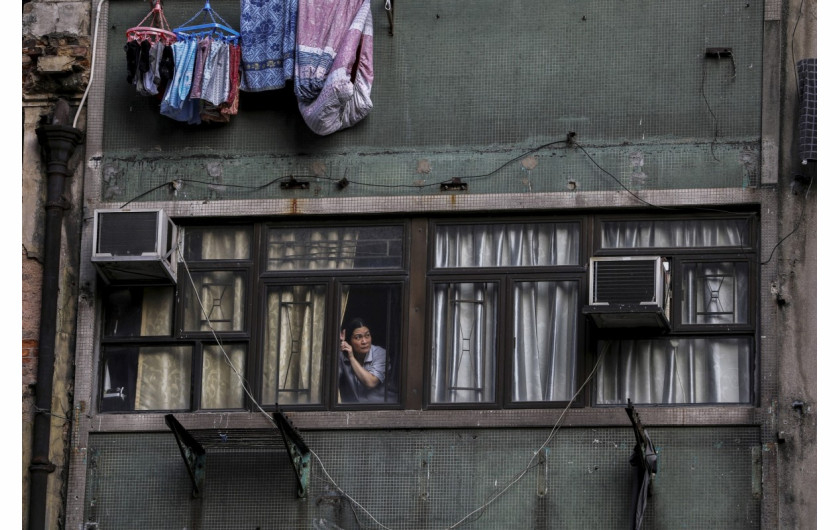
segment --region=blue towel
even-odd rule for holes
[[[240,86],[241,90],[254,92],[281,89],[294,74],[295,44],[298,10],[298,0],[241,0],[241,17],[240,21],[242,78]]]

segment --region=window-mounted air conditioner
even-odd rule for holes
[[[174,249],[177,234],[175,225],[162,210],[95,210],[92,261],[100,274],[108,283],[140,283],[168,281],[174,283],[176,277],[177,261]]]
[[[669,262],[665,258],[653,256],[624,256],[620,257],[590,257],[589,280],[589,300],[583,311],[598,328],[656,328],[662,330],[669,330],[670,296],[670,279]]]

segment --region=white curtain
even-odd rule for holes
[[[596,403],[601,404],[626,404],[628,397],[635,403],[661,404],[696,403],[750,403],[750,361],[751,355],[750,338],[673,338],[669,339],[609,341],[597,375]],[[602,349],[604,343],[599,343],[598,350]]]
[[[323,378],[324,342],[326,319],[326,288],[322,285],[294,285],[269,289],[266,301],[262,366],[262,402],[266,404],[317,403],[321,401]],[[336,270],[354,268],[359,229],[350,227],[290,230],[292,229],[272,229],[269,234],[268,253],[268,270]]]
[[[157,347],[141,347],[139,351],[136,390],[134,410],[181,410],[190,408],[191,381],[192,367],[192,346],[159,346]]]
[[[246,348],[242,345],[223,345],[224,351],[217,345],[207,345],[203,348],[201,409],[236,409],[244,407],[244,393],[243,384],[236,372],[244,375],[246,354]]]
[[[263,383],[262,400],[265,404],[318,403],[321,395],[323,346],[326,294],[324,286],[305,286],[285,286],[269,291],[266,303],[266,315],[262,371]]]
[[[749,243],[748,221],[744,219],[687,219],[683,220],[633,221],[603,222],[601,237],[601,247],[605,249],[634,248],[695,248],[718,247],[738,247],[745,246]]]
[[[513,401],[568,401],[573,397],[576,368],[578,297],[578,282],[517,282],[514,287],[514,326]]]
[[[752,337],[683,338],[609,341],[597,375],[596,402],[602,404],[625,404],[628,398],[635,403],[750,403],[751,377]],[[747,262],[707,262],[685,262],[683,268],[681,320],[684,324],[695,325],[749,324],[749,273]],[[748,244],[747,221],[742,219],[729,220],[672,220],[641,222],[609,222],[603,224],[601,238],[603,248],[685,248],[738,247]]]
[[[497,321],[499,317],[499,284],[495,282],[453,282],[435,284],[432,356],[432,401],[438,403],[487,402],[495,400],[497,360]],[[514,355],[512,379],[513,399],[517,401],[548,401],[569,399],[574,385],[576,338],[577,282],[534,281],[516,283],[514,289]],[[442,225],[436,229],[435,268],[514,268],[579,264],[579,228],[574,223],[521,223],[490,225]]]

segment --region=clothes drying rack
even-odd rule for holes
[[[221,39],[233,44],[237,44],[240,38],[240,33],[232,28],[211,6],[209,0],[207,0],[203,8],[191,18],[182,25],[174,29],[174,32],[178,38],[183,40],[208,37],[215,39]],[[203,22],[196,24],[193,23],[203,17]]]
[[[137,41],[148,40],[152,42],[160,41],[169,46],[177,40],[177,35],[172,32],[164,15],[160,0],[156,0],[154,7],[141,21],[137,26],[130,28],[126,31],[127,41]],[[149,25],[145,25],[150,18]]]

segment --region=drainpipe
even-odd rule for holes
[[[41,125],[36,132],[47,166],[47,187],[42,290],[37,377],[35,388],[35,409],[32,440],[32,458],[30,468],[29,530],[45,530],[46,526],[47,487],[49,475],[57,468],[49,459],[52,396],[57,326],[58,283],[60,262],[61,231],[64,212],[68,207],[64,194],[65,180],[72,175],[68,166],[68,162],[83,136],[81,131],[61,122],[69,123],[69,107],[66,101],[59,100],[50,124]]]

